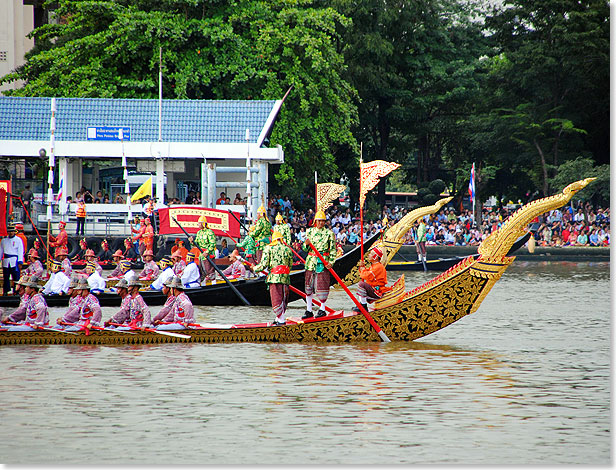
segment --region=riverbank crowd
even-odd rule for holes
[[[580,204],[553,210],[533,221],[530,228],[535,237],[537,244],[544,246],[610,246],[610,208],[596,208],[589,204]],[[457,211],[450,207],[445,207],[435,214],[424,217],[427,245],[460,246],[478,246],[492,232],[499,229],[509,216],[516,211],[506,208],[483,207],[482,213],[482,230],[478,229],[470,210]],[[269,198],[268,215],[272,220],[276,214],[282,213],[291,229],[292,241],[301,244],[305,239],[306,229],[310,226],[314,213],[314,209],[300,210],[295,208],[291,199],[274,196]],[[334,231],[338,245],[355,245],[359,243],[361,230],[359,212],[340,206],[332,206],[326,211],[327,225]],[[364,218],[364,240],[377,232],[393,225],[408,213],[411,209],[387,206],[382,209],[380,220]],[[414,245],[415,230],[409,230],[403,244]]]

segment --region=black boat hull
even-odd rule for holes
[[[217,284],[185,290],[194,305],[210,306],[214,305],[221,306],[245,305],[225,281],[219,280]],[[256,279],[232,281],[237,289],[248,301],[251,305],[268,307],[271,303],[264,276]],[[342,279],[357,266],[361,256],[361,250],[358,246],[336,260],[333,268]],[[166,298],[162,292],[151,290],[142,290],[141,295],[149,306],[164,305]],[[106,292],[98,295],[101,306],[120,306],[121,298],[114,293]],[[49,307],[61,307],[68,306],[68,296],[51,295],[45,297]],[[304,282],[305,276],[303,270],[291,271],[291,285],[304,292]],[[0,298],[0,307],[17,307],[19,303],[19,296],[5,296]],[[379,238],[381,234],[377,234],[364,242],[364,251],[368,250]],[[294,301],[301,297],[297,294],[291,291],[289,301]],[[332,286],[336,281],[332,276],[330,280]]]

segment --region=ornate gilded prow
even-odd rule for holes
[[[568,203],[575,194],[584,188],[597,178],[588,178],[574,182],[563,189],[562,193],[548,197],[536,200],[522,207],[508,218],[504,225],[498,230],[487,237],[479,247],[477,252],[484,257],[495,258],[497,259],[504,257],[517,239],[521,236],[525,234],[527,225],[536,217],[551,210],[559,208]]]
[[[400,248],[404,240],[406,234],[412,227],[415,222],[424,216],[436,213],[445,205],[453,199],[453,197],[447,197],[441,199],[434,204],[429,206],[425,206],[417,208],[411,211],[385,232],[383,240],[374,245],[382,247],[384,255],[381,262],[385,265],[390,261]]]

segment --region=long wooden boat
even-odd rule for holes
[[[498,231],[492,233],[480,246],[478,258],[469,257],[447,271],[409,292],[402,292],[399,298],[384,307],[377,306],[370,314],[390,340],[397,341],[410,341],[423,337],[448,326],[467,315],[475,312],[489,292],[515,258],[507,255],[513,245],[525,232],[527,225],[537,216],[566,204],[574,194],[595,179],[589,178],[571,184],[565,188],[561,194],[534,201],[515,212]],[[141,344],[175,342],[225,343],[242,342],[266,342],[271,343],[308,342],[327,343],[381,341],[380,337],[362,314],[338,312],[322,318],[303,321],[290,319],[284,326],[272,326],[268,324],[204,325],[199,328],[181,330],[189,339],[152,332],[129,334],[105,330],[76,334],[48,331],[18,332],[0,331],[0,344]]]
[[[206,286],[185,290],[194,305],[208,306],[243,305],[240,299],[224,280],[219,280],[215,283],[209,282]],[[248,301],[253,306],[264,306],[271,305],[264,276],[261,277],[245,280],[232,280],[233,284],[237,289]],[[342,277],[347,275],[356,268],[361,256],[361,247],[357,246],[337,259],[335,265],[336,272]],[[159,291],[145,289],[140,292],[147,304],[151,306],[164,305],[166,298],[163,293]],[[121,298],[115,293],[106,291],[98,295],[101,306],[120,306]],[[44,297],[49,307],[59,307],[68,306],[68,296],[51,295]],[[295,270],[290,273],[291,285],[303,291],[305,274],[304,270]],[[19,296],[0,296],[0,307],[17,307],[20,300]],[[379,240],[381,234],[377,233],[364,242],[364,251],[368,251],[372,245]],[[300,299],[298,295],[292,292],[289,301]],[[332,285],[336,282],[332,276],[331,281]]]

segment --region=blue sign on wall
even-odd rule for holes
[[[87,140],[120,141],[120,129],[122,129],[123,135],[123,140],[127,141],[131,141],[130,134],[130,126],[88,126],[87,129]]]

